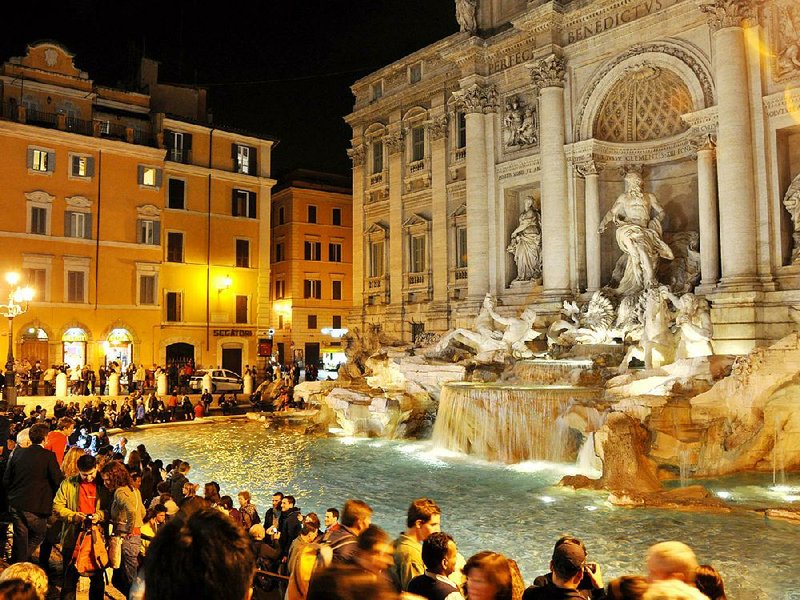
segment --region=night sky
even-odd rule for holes
[[[212,2],[211,10],[204,10],[199,2],[94,0],[45,2],[12,2],[3,4],[4,32],[0,39],[0,59],[23,55],[27,43],[48,38],[59,42],[76,55],[75,64],[99,84],[115,86],[133,81],[141,54],[159,61],[161,82],[197,84],[209,87],[209,104],[216,123],[276,137],[281,141],[273,156],[273,172],[279,175],[293,168],[307,168],[349,174],[351,165],[345,153],[352,133],[341,118],[352,110],[353,100],[349,87],[357,79],[408,54],[457,31],[453,0],[268,0],[264,2]]]

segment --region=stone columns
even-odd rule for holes
[[[551,55],[537,62],[530,72],[535,86],[539,89],[540,154],[541,158],[541,210],[542,216],[543,280],[544,294],[563,295],[570,293],[570,231],[568,203],[567,159],[564,151],[565,137],[565,124],[563,92],[565,72],[565,60],[555,55]]]
[[[401,305],[403,296],[403,278],[405,277],[403,255],[403,227],[402,190],[403,186],[402,167],[403,131],[398,126],[383,138],[389,154],[389,242],[388,246],[389,256],[389,281],[390,305]]]
[[[697,157],[698,195],[698,208],[700,243],[701,275],[701,286],[713,286],[717,284],[719,277],[719,237],[717,187],[717,182],[714,163],[715,147],[713,138],[709,135],[704,137],[698,142]]]
[[[497,93],[494,86],[483,86],[475,84],[464,91],[461,100],[466,117],[466,194],[467,216],[467,240],[469,252],[468,269],[468,295],[474,299],[482,298],[489,290],[489,231],[488,204],[490,200],[487,193],[488,161],[493,159],[487,153],[485,141],[487,127],[492,128],[492,114],[497,110]]]
[[[751,287],[757,275],[757,258],[755,186],[754,182],[749,83],[746,63],[743,21],[750,16],[751,9],[750,0],[716,0],[699,4],[700,10],[706,13],[713,35],[715,78],[719,120],[717,143],[717,175],[720,189],[726,189],[719,206],[722,278],[722,286],[744,283]]]
[[[601,288],[601,238],[598,230],[601,217],[599,199],[599,167],[594,161],[577,166],[577,171],[585,178],[585,230],[587,291],[593,292]]]
[[[446,113],[434,118],[428,126],[431,152],[432,237],[431,250],[433,298],[433,303],[447,303],[449,257],[448,256],[449,237],[448,233],[447,192],[446,135],[448,122]]]
[[[365,225],[364,220],[364,203],[366,148],[362,143],[348,150],[348,155],[351,159],[353,164],[353,226],[352,269],[352,294],[354,311],[359,313],[364,304],[365,267],[364,256],[365,245],[364,238]],[[354,325],[363,326],[360,322]]]

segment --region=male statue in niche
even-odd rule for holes
[[[659,284],[656,278],[658,263],[661,258],[669,260],[673,260],[673,252],[662,238],[662,221],[666,213],[654,194],[642,192],[642,178],[637,170],[631,169],[624,176],[625,191],[619,195],[600,223],[598,230],[601,234],[610,221],[617,225],[616,238],[618,245],[623,252],[626,260],[623,274],[616,289],[617,294],[624,296],[634,295],[649,287]]]

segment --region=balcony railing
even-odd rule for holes
[[[141,128],[134,127],[132,122],[124,123],[119,123],[101,119],[88,120],[70,116],[62,112],[41,110],[37,108],[29,108],[25,106],[21,106],[14,102],[9,101],[2,103],[2,117],[12,121],[41,127],[61,130],[87,136],[119,139],[137,145],[152,145],[153,141],[149,132],[149,124],[143,122]]]
[[[383,184],[384,176],[383,172],[379,172],[381,173],[376,173],[370,176],[369,183],[370,187],[377,186]]]
[[[458,148],[454,150],[453,155],[453,162],[460,162],[465,160],[466,156],[466,147],[462,148]]]
[[[407,285],[409,289],[414,288],[423,288],[427,287],[428,281],[428,272],[420,272],[418,273],[407,273]]]
[[[462,267],[454,269],[454,278],[456,282],[462,281],[466,281],[468,278],[468,267]]]
[[[368,291],[373,292],[382,290],[384,286],[385,282],[385,276],[379,276],[375,277],[368,277]]]

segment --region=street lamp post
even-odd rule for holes
[[[32,300],[34,293],[33,289],[29,287],[22,288],[18,286],[20,278],[19,273],[9,271],[6,275],[6,280],[10,287],[8,304],[0,305],[0,315],[7,317],[8,321],[8,350],[5,375],[4,400],[8,407],[16,406],[16,392],[14,366],[13,341],[13,322],[14,318],[26,312],[28,308],[28,303]]]

